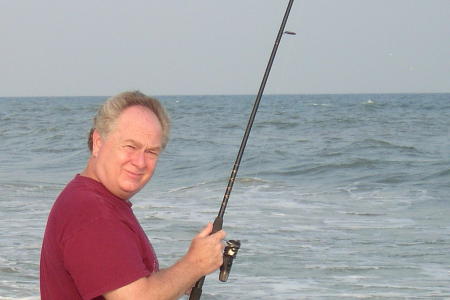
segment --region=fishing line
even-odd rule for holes
[[[276,38],[267,66],[257,95],[249,119],[236,159],[234,163],[228,183],[221,205],[219,212],[214,222],[212,234],[222,229],[223,223],[223,218],[228,202],[237,174],[250,133],[264,90],[280,42],[283,34],[288,34],[292,35],[296,33],[288,31],[285,32],[285,26],[294,0],[289,0],[285,13]],[[219,279],[222,281],[226,281],[234,258],[240,246],[240,241],[229,241],[224,253],[224,263],[221,268]],[[202,287],[205,279],[204,275],[200,280],[198,280],[193,288],[192,288],[189,300],[196,300],[200,299],[202,292]]]

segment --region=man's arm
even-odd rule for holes
[[[171,267],[164,269],[149,276],[141,278],[123,287],[107,293],[103,295],[107,300],[122,300],[129,299],[138,300],[142,299],[151,300],[162,300],[177,299],[193,286],[199,278],[212,272],[220,267],[223,262],[223,248],[224,246],[222,241],[226,233],[222,230],[211,235],[213,225],[209,223],[200,233],[195,236],[186,255]]]

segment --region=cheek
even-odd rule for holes
[[[118,151],[115,157],[118,163],[122,164],[125,163],[129,162],[131,159],[131,155],[127,153],[124,151]]]
[[[120,172],[120,168],[128,161],[129,161],[128,155],[122,151],[114,150],[110,150],[102,155],[103,164],[105,165],[108,170],[108,173],[114,176],[117,176],[117,173]]]
[[[132,154],[122,149],[117,149],[113,152],[111,152],[111,160],[114,160],[115,163],[119,165],[121,165],[125,164],[131,160],[132,160]]]
[[[153,173],[156,167],[158,159],[156,158],[151,158],[146,161],[146,165],[148,170],[150,174],[154,174]]]

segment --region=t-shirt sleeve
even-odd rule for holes
[[[126,285],[136,280],[150,275],[150,271],[145,266],[137,235],[131,228],[119,220],[99,219],[84,225],[82,228],[70,237],[64,244],[64,263],[79,290],[83,299],[91,299]]]

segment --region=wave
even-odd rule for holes
[[[307,105],[314,106],[320,106],[327,107],[332,105],[328,103],[327,103],[311,103]]]
[[[9,191],[19,191],[34,192],[39,191],[37,192],[59,189],[65,185],[63,185],[58,183],[38,181],[8,181],[6,182],[0,182],[0,190],[4,191],[8,190]]]
[[[450,175],[450,169],[444,169],[446,170],[439,171],[432,174],[428,176],[422,178],[422,180],[438,179],[444,177],[449,177]]]
[[[299,126],[299,122],[295,122],[284,120],[267,120],[269,121],[265,121],[259,122],[255,124],[255,128],[264,127],[269,127],[277,129],[290,129],[295,128]]]
[[[225,182],[224,182],[223,178],[220,178],[220,179],[202,182],[190,185],[173,188],[168,191],[171,192],[177,192],[195,189],[201,187],[205,186],[210,187],[223,186]],[[235,181],[235,183],[239,183],[246,186],[251,185],[255,185],[268,184],[272,182],[270,181],[255,177],[237,177]]]
[[[31,296],[29,297],[21,297],[17,298],[13,297],[0,297],[0,300],[40,300],[40,297],[38,296]]]
[[[306,174],[320,174],[325,173],[330,171],[334,171],[342,169],[350,169],[371,168],[383,162],[379,160],[361,159],[355,159],[349,162],[337,163],[315,163],[304,165],[291,166],[284,169],[284,171],[272,172],[269,173],[275,174],[286,176],[292,176]],[[263,172],[268,173],[270,172]]]
[[[392,142],[387,141],[378,139],[374,139],[368,138],[370,139],[365,139],[361,141],[357,141],[352,143],[346,147],[347,150],[362,149],[391,149],[389,150],[396,149],[405,152],[422,153],[416,147],[412,146],[399,145]]]
[[[351,211],[349,212],[344,212],[344,214],[351,215],[359,216],[372,217],[377,217],[387,215],[383,213],[373,213],[357,212]]]

